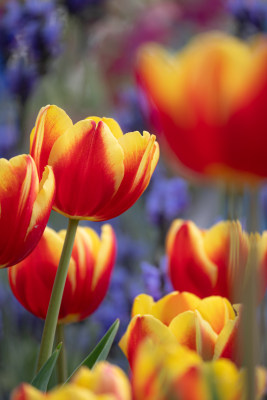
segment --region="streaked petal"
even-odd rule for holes
[[[65,112],[65,111],[58,107],[54,105],[49,105],[41,109],[37,117],[36,123],[31,133],[31,139],[30,152],[36,163],[39,175],[40,179],[43,172],[44,167],[48,164],[48,160],[50,152],[56,140],[66,131],[73,125],[71,120]]]
[[[78,319],[81,320],[92,314],[102,301],[107,293],[116,256],[116,239],[114,231],[110,225],[106,224],[102,226],[101,239],[91,228],[78,228],[77,234],[72,255],[76,263],[76,274],[77,290],[73,292],[73,298],[68,311],[72,316],[77,315]]]
[[[119,342],[120,347],[127,357],[131,366],[138,348],[138,347],[145,338],[151,338],[154,344],[163,343],[172,343],[176,342],[175,337],[168,327],[167,327],[160,321],[150,315],[142,315],[144,316],[136,315],[131,321],[128,327],[126,332]]]
[[[193,311],[198,307],[201,301],[198,297],[191,293],[185,292],[180,293],[178,292],[172,292],[156,302],[152,310],[152,314],[157,318],[161,320],[164,324],[169,325],[176,316],[189,310]]]
[[[2,159],[0,161],[0,230],[0,265],[4,267],[12,265],[18,262],[28,255],[34,248],[40,239],[49,217],[54,196],[54,178],[53,173],[50,168],[45,172],[43,180],[39,185],[39,181],[36,166],[31,156],[26,155],[22,155],[13,158],[9,161]],[[14,238],[14,232],[16,232],[16,238]]]
[[[208,322],[216,333],[219,334],[229,320],[234,320],[236,316],[235,312],[232,306],[228,300],[219,296],[211,296],[202,300],[200,304],[198,305],[197,309],[205,320]]]
[[[145,190],[158,161],[159,155],[159,148],[154,135],[150,135],[148,132],[144,132],[142,136],[138,131],[134,132],[131,132],[119,137],[118,142],[120,145],[124,155],[124,177],[116,194],[104,208],[99,210],[100,216],[112,218],[125,211],[132,206]]]
[[[217,334],[213,330],[208,322],[204,320],[198,312],[199,311],[186,311],[173,319],[169,326],[169,328],[176,338],[179,344],[187,346],[189,349],[197,351],[203,358],[205,360],[212,360],[214,352],[214,348],[217,338]]]
[[[117,191],[120,185],[124,175],[123,152],[117,140],[112,134],[107,126],[101,120],[95,128],[95,122],[91,120],[84,120],[79,122],[59,138],[54,145],[51,151],[48,162],[53,168],[57,185],[57,190],[54,209],[72,217],[86,219],[95,219],[94,214],[105,205],[107,204]],[[73,196],[73,188],[75,188],[75,199]]]
[[[42,237],[37,246],[31,254],[21,262],[9,269],[9,282],[13,293],[20,303],[29,311],[40,318],[45,319],[54,281],[57,269],[63,246],[63,241],[55,231],[47,227]],[[60,311],[59,318],[65,317],[69,309],[69,304],[76,286],[75,275],[75,264],[73,259],[71,259],[66,282]]]
[[[214,360],[221,358],[227,358],[235,361],[236,364],[240,364],[240,358],[238,354],[238,331],[240,323],[239,318],[234,320],[229,320],[225,326],[220,333],[214,350]]]
[[[207,296],[211,294],[217,280],[217,266],[210,260],[205,251],[202,232],[198,229],[194,223],[190,221],[185,221],[182,225],[180,220],[175,220],[171,226],[167,240],[167,246],[170,278],[175,289],[178,290],[191,292],[201,297]]]
[[[84,388],[91,390],[94,394],[101,395],[107,394],[112,396],[113,395],[116,400],[131,400],[131,391],[128,379],[124,372],[118,367],[107,362],[100,362],[96,364],[94,369],[90,370],[85,367],[80,368],[78,372],[74,376],[71,381],[71,382],[79,387]]]
[[[86,119],[91,119],[97,124],[101,121],[105,123],[109,128],[114,137],[118,139],[123,136],[123,133],[119,125],[115,120],[111,118],[107,118],[103,117],[103,118],[92,116],[94,117],[89,117]]]

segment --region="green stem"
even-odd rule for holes
[[[64,244],[57,272],[53,287],[46,318],[41,342],[39,356],[37,366],[37,371],[41,370],[40,369],[52,354],[53,345],[56,329],[60,307],[67,275],[70,260],[74,242],[76,231],[78,226],[79,220],[69,219],[69,222]]]
[[[58,382],[59,384],[63,384],[67,379],[68,375],[67,374],[67,363],[66,350],[64,334],[64,324],[58,324],[56,330],[56,341],[58,345],[61,341],[62,343],[61,351],[60,351],[57,362],[57,374]]]
[[[248,230],[250,233],[250,250],[246,270],[246,282],[243,297],[244,309],[242,313],[243,342],[244,366],[246,369],[247,400],[255,399],[256,387],[255,367],[258,359],[258,353],[257,344],[259,339],[258,334],[256,312],[257,303],[258,283],[257,269],[258,261],[258,256],[257,241],[254,233],[257,231],[258,221],[257,213],[258,215],[257,192],[253,190],[251,193],[250,204],[250,211],[248,221]]]
[[[230,220],[238,220],[243,211],[242,208],[242,204],[241,200],[243,197],[243,190],[240,189],[242,188],[236,188],[235,186],[228,184],[228,185],[224,187],[224,193],[223,198],[224,196],[224,201],[223,214],[225,219]]]

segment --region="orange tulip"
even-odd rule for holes
[[[102,301],[107,291],[111,275],[115,260],[116,250],[116,243],[115,234],[110,225],[104,225],[102,229],[101,239],[91,228],[78,228],[68,272],[59,315],[59,321],[64,323],[78,321],[83,319],[92,314]],[[9,270],[9,280],[11,288],[15,296],[22,305],[29,311],[38,317],[45,319],[56,273],[62,249],[66,231],[57,232],[47,227],[39,243],[31,255]]]
[[[132,387],[134,400],[166,400],[170,399],[179,400],[245,400],[245,370],[239,370],[230,360],[222,359],[211,362],[204,362],[199,355],[183,346],[172,344],[160,345],[155,347],[151,342],[146,341],[139,347],[132,371]],[[266,372],[263,368],[258,367],[256,370],[257,394],[254,400],[262,398],[265,392]]]
[[[44,166],[41,182],[39,182],[36,166],[31,156],[27,155],[20,155],[8,160],[4,159],[0,159],[0,268],[8,267],[19,262],[29,254],[34,249],[41,237],[48,221],[54,197],[55,187],[54,175],[51,167]]]
[[[70,382],[47,393],[41,392],[28,384],[23,384],[13,391],[11,396],[11,400],[131,400],[131,393],[129,381],[123,371],[119,368],[106,362],[99,362],[92,371],[85,367],[81,367],[73,377]]]
[[[96,220],[100,221],[109,219],[117,216],[130,208],[146,189],[159,157],[159,148],[154,136],[145,131],[142,136],[138,131],[123,134],[117,122],[112,119],[91,117],[74,124],[63,110],[55,106],[47,106],[42,108],[37,118],[36,124],[31,135],[31,153],[36,163],[40,175],[46,163],[52,167],[55,175],[56,185],[56,191],[54,209],[70,218]]]
[[[146,101],[146,107],[151,119],[163,136],[179,163],[188,170],[201,174],[228,179],[240,179],[248,181],[267,177],[267,167],[265,151],[267,144],[267,124],[265,106],[267,102],[267,79],[266,75],[267,59],[267,42],[265,37],[250,45],[234,37],[221,33],[212,33],[197,36],[178,54],[170,54],[157,45],[148,45],[141,50],[137,65],[137,77],[140,90]]]
[[[136,297],[133,305],[132,314],[132,319],[125,333],[120,342],[120,346],[132,366],[139,346],[145,338],[150,338],[154,344],[159,344],[178,343],[198,352],[204,360],[210,360],[224,357],[238,361],[236,350],[237,333],[239,324],[239,319],[234,309],[227,299],[217,296],[208,297],[202,300],[193,294],[185,292],[181,293],[177,292],[172,292],[156,302],[150,296],[143,294]]]
[[[226,297],[232,302],[240,302],[242,297],[242,290],[245,282],[246,272],[246,266],[248,258],[250,246],[249,235],[243,231],[239,222],[234,222],[226,221],[220,222],[213,226],[208,230],[201,230],[191,221],[185,221],[176,219],[172,224],[167,237],[167,248],[169,273],[172,284],[175,290],[188,291],[202,298],[208,296],[217,295]],[[267,231],[260,236],[259,234],[255,235],[258,245],[258,256],[257,265],[260,283],[259,298],[263,298],[267,285]]]

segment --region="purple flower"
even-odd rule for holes
[[[23,103],[26,100],[34,88],[38,78],[38,73],[35,66],[26,62],[24,58],[17,58],[7,65],[6,73],[6,77],[8,88],[12,94],[18,96]]]
[[[167,259],[165,255],[160,259],[159,266],[155,266],[147,262],[142,262],[141,265],[142,273],[146,292],[156,300],[158,300],[165,295],[169,293],[173,290],[167,271]]]
[[[0,20],[0,52],[4,61],[6,61],[10,55],[12,51],[16,46],[17,41],[16,40],[16,35],[17,35],[20,22],[21,12],[21,5],[16,1],[12,0],[5,3],[5,7],[6,8],[2,7],[2,14]]]
[[[55,0],[48,0],[44,1],[34,0],[27,0],[23,3],[14,0],[10,0],[1,8],[0,31],[0,61],[4,69],[3,73],[6,75],[7,87],[13,95],[18,96],[22,103],[25,101],[34,89],[36,83],[40,76],[47,72],[49,64],[52,58],[59,53],[61,47],[60,42],[61,38],[62,24],[56,5]]]
[[[150,222],[155,225],[160,225],[163,221],[168,223],[185,211],[190,203],[190,199],[188,185],[182,178],[167,178],[159,171],[154,175],[146,201],[146,211]]]
[[[141,263],[141,267],[145,284],[146,292],[156,300],[160,299],[161,295],[161,276],[159,268],[145,261]]]
[[[245,37],[249,35],[254,34],[258,32],[266,32],[267,28],[267,3],[263,0],[228,0],[228,9],[235,19],[236,23],[237,31],[238,36]]]

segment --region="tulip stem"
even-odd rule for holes
[[[61,350],[58,357],[57,364],[57,374],[58,384],[62,384],[66,381],[68,376],[67,373],[67,361],[66,350],[64,332],[64,324],[58,324],[56,330],[56,342],[58,345],[61,341],[62,345]]]
[[[258,209],[257,198],[257,191],[252,189],[250,197],[250,211],[248,221],[248,230],[250,233],[250,250],[246,268],[247,268],[246,284],[243,296],[244,310],[242,314],[243,336],[243,344],[244,366],[246,370],[247,377],[246,381],[247,391],[247,400],[251,400],[255,398],[256,388],[255,368],[258,357],[258,353],[257,344],[259,339],[258,334],[256,312],[256,299],[258,291],[257,267],[258,261],[258,253],[257,242],[255,234],[257,230],[258,222],[258,217],[257,213]]]
[[[243,191],[242,191],[231,185],[227,185],[225,188],[224,195],[224,211],[225,219],[232,220],[237,220],[242,212],[242,205],[241,200],[243,196]]]
[[[50,300],[46,318],[44,326],[39,355],[37,366],[37,373],[52,354],[53,346],[60,307],[67,275],[70,260],[72,251],[77,228],[78,226],[79,220],[69,219],[69,223],[59,264],[56,275]]]

